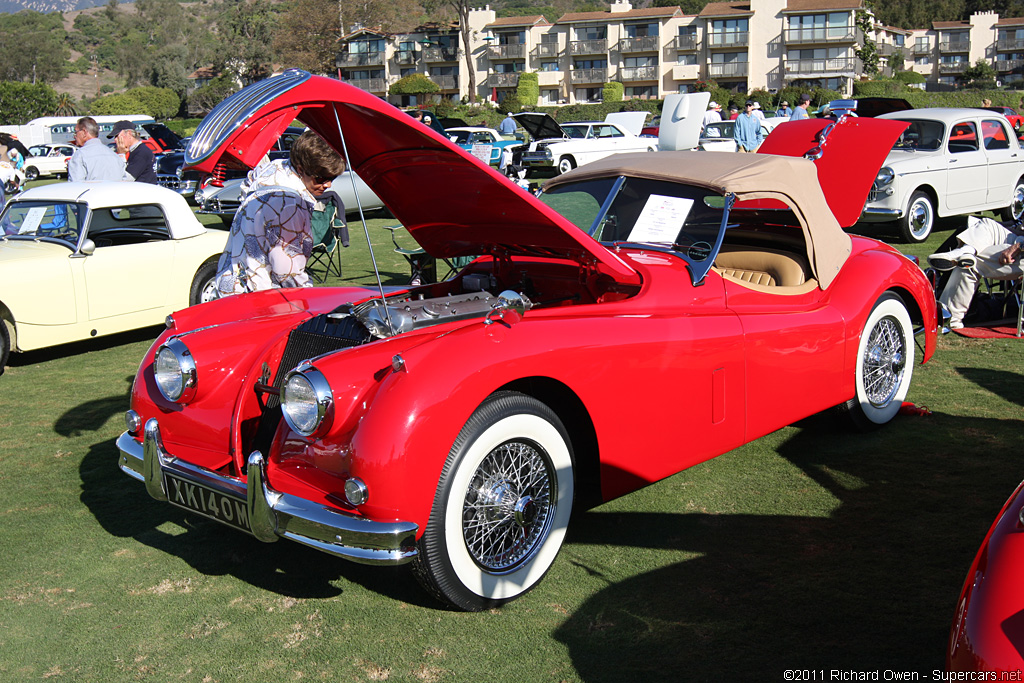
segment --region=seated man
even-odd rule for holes
[[[956,237],[962,245],[950,251],[933,254],[928,257],[929,263],[939,271],[953,271],[938,300],[949,309],[951,318],[950,329],[963,329],[963,321],[977,288],[979,277],[1008,280],[1024,276],[1024,269],[1019,258],[1024,241],[1024,223],[1018,221],[1008,227],[992,219],[970,216],[967,220],[968,228]]]

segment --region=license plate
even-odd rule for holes
[[[164,482],[169,502],[176,505],[246,532],[250,532],[246,503],[247,502],[164,472]]]

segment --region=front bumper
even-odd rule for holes
[[[884,222],[897,220],[902,217],[903,211],[895,208],[865,207],[861,216],[861,220],[867,222]]]
[[[272,542],[282,537],[358,563],[377,565],[392,565],[410,562],[417,553],[415,542],[418,528],[412,521],[378,522],[340,513],[314,502],[272,489],[267,482],[265,457],[256,450],[248,457],[247,480],[243,482],[177,459],[164,448],[157,419],[152,418],[145,423],[144,442],[141,446],[127,431],[117,439],[120,469],[130,476],[144,483],[151,497],[169,503],[164,477],[165,473],[233,500],[237,508],[247,513],[249,532],[261,541]]]

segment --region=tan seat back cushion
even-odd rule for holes
[[[803,285],[807,280],[805,260],[796,255],[768,249],[736,249],[724,247],[715,260],[715,268],[723,274],[756,285],[785,287]]]

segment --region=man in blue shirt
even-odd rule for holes
[[[754,102],[749,100],[745,104],[745,111],[738,116],[734,124],[734,137],[737,143],[737,152],[755,152],[764,139],[762,131],[760,118],[754,115]]]
[[[792,117],[793,111],[789,106],[787,101],[782,101],[778,109],[775,114],[776,117]]]
[[[99,127],[93,118],[88,116],[79,119],[76,124],[74,142],[78,147],[68,163],[68,181],[75,182],[101,180],[127,180],[124,160],[117,154],[98,139]]]
[[[809,108],[811,98],[809,94],[802,94],[798,105],[792,114],[790,118],[791,121],[795,121],[809,118],[808,108]]]
[[[507,113],[505,118],[499,125],[498,132],[507,139],[513,139],[517,126],[515,119],[512,117],[511,113]]]

